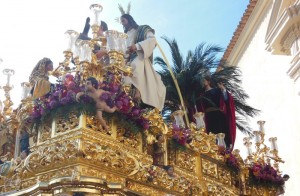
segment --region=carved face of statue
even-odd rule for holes
[[[91,91],[95,89],[95,88],[92,83],[91,81],[87,80],[86,82],[86,86],[85,86],[87,91]]]
[[[167,174],[170,176],[173,176],[174,175],[174,171],[173,167],[171,167],[167,170]]]
[[[159,143],[162,143],[164,140],[164,136],[163,135],[159,135],[158,139],[157,139]]]
[[[130,27],[127,19],[123,17],[121,17],[121,23],[123,26],[124,27],[126,28],[124,29],[129,29]]]
[[[27,156],[27,152],[26,151],[22,151],[20,155],[20,157],[23,161]]]
[[[46,71],[52,71],[53,69],[53,63],[51,62],[47,64],[46,67]]]

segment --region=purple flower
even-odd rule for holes
[[[118,92],[120,87],[118,84],[113,83],[113,84],[110,85],[110,91],[114,93]]]
[[[146,122],[144,123],[143,124],[143,129],[147,130],[149,128],[149,124],[150,123]]]
[[[73,81],[74,80],[74,76],[70,74],[66,74],[65,76],[65,80],[72,80]]]
[[[132,115],[135,116],[139,116],[141,110],[137,108],[134,108],[132,111]]]
[[[57,105],[57,101],[53,100],[49,103],[50,108],[52,109],[56,107]]]
[[[65,105],[69,103],[69,99],[67,97],[63,97],[61,100],[61,102],[64,106]]]
[[[59,97],[61,93],[58,89],[57,92],[56,90],[53,94],[54,97]]]
[[[180,131],[180,127],[174,123],[173,123],[172,127],[173,125],[173,131]]]
[[[68,99],[69,100],[75,100],[76,94],[75,92],[70,90],[71,91],[68,91],[66,96]]]
[[[123,102],[121,101],[117,101],[116,103],[116,107],[119,109],[121,109],[123,105]]]
[[[111,99],[107,99],[106,102],[107,105],[112,108],[114,107],[114,101]]]
[[[36,111],[38,110],[34,111],[31,113],[31,117],[33,118],[37,118],[41,117],[41,115],[40,111]]]
[[[74,89],[75,87],[75,82],[71,81],[69,81],[69,83],[68,81],[66,85],[67,89]]]
[[[42,116],[45,112],[44,108],[42,106],[40,109],[40,113]]]
[[[108,100],[109,96],[110,98],[109,93],[102,93],[102,96],[101,94],[100,99],[105,101]]]
[[[127,106],[130,104],[130,101],[128,97],[126,97],[122,100],[124,105]]]

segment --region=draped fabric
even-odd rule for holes
[[[44,58],[40,60],[34,68],[29,78],[29,81],[32,87],[33,87],[33,91],[32,95],[34,99],[36,99],[48,93],[50,90],[51,83],[48,80],[48,74],[46,70],[46,64],[52,61],[48,58]]]
[[[206,126],[206,131],[211,132],[215,134],[220,133],[225,133],[225,142],[228,148],[231,144],[233,149],[236,136],[236,124],[235,109],[234,102],[233,98],[229,92],[226,92],[229,99],[225,100],[223,94],[220,89],[214,88],[205,92],[204,97],[201,101],[197,106],[198,111],[204,112],[205,116],[204,118]]]
[[[143,103],[147,104],[156,108],[160,110],[163,108],[166,94],[166,88],[162,81],[160,76],[154,69],[152,65],[153,53],[154,48],[155,50],[156,44],[156,40],[154,36],[146,37],[149,32],[155,33],[153,29],[146,25],[138,26],[137,32],[135,35],[134,42],[140,49],[137,50],[135,55],[131,56],[131,64],[133,72],[133,76],[126,78],[127,82],[133,84],[140,92]]]

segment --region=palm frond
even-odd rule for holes
[[[125,14],[125,11],[122,5],[120,4],[118,4],[118,8],[120,11],[122,16],[123,15]]]
[[[131,6],[131,2],[129,2],[127,7],[127,11],[126,14],[130,14]]]
[[[252,107],[247,104],[246,101],[249,97],[247,93],[243,90],[242,85],[241,76],[242,74],[238,67],[225,66],[221,71],[210,73],[217,68],[221,64],[218,54],[224,50],[216,45],[210,45],[203,42],[198,45],[194,51],[188,51],[187,56],[183,58],[176,40],[167,38],[166,36],[161,37],[166,41],[169,46],[172,57],[172,63],[171,67],[177,81],[184,101],[185,107],[189,108],[193,108],[199,100],[204,99],[204,97],[200,95],[204,93],[204,88],[202,88],[203,83],[203,79],[206,74],[210,74],[214,87],[219,82],[223,82],[226,89],[232,94],[235,103],[236,117],[236,127],[242,132],[251,136],[252,132],[247,121],[249,117],[254,117],[260,111]],[[153,62],[161,67],[161,68],[158,72],[161,76],[163,82],[167,88],[167,92],[165,106],[163,113],[165,119],[168,119],[171,112],[177,110],[180,103],[179,96],[175,86],[175,84],[165,61],[160,57],[156,57]]]
[[[173,67],[173,71],[176,73],[180,73],[180,72],[183,68],[183,59],[181,54],[176,40],[175,39],[171,40],[165,36],[163,36],[162,39],[164,39],[166,41],[170,48],[172,57]]]

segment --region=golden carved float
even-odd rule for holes
[[[0,171],[0,194],[7,195],[127,195],[251,195],[276,195],[280,186],[261,186],[251,183],[252,168],[258,164],[263,165],[273,165],[279,176],[278,163],[283,162],[278,156],[275,138],[270,139],[273,145],[272,149],[267,148],[264,142],[263,122],[259,122],[261,130],[255,133],[256,139],[256,152],[251,152],[251,142],[249,138],[244,140],[250,154],[244,162],[237,149],[232,152],[221,151],[221,146],[216,144],[216,139],[222,140],[222,135],[206,134],[201,112],[196,115],[197,123],[186,127],[182,117],[183,113],[179,111],[174,113],[178,131],[188,134],[188,141],[181,148],[173,144],[174,128],[173,123],[166,124],[158,110],[146,110],[139,114],[139,118],[148,123],[140,132],[133,131],[135,125],[125,122],[132,120],[124,113],[120,115],[108,114],[104,117],[109,125],[109,129],[102,128],[96,116],[86,111],[77,112],[73,110],[65,115],[45,115],[41,121],[27,121],[37,106],[37,101],[28,96],[30,87],[26,82],[22,84],[25,93],[21,105],[13,112],[9,92],[12,88],[9,82],[9,77],[14,74],[12,70],[6,70],[5,73],[8,77],[8,83],[3,87],[5,94],[4,108],[0,117],[1,133],[6,140],[2,145],[1,158],[2,163]],[[79,34],[73,31],[66,31],[73,43],[85,50],[82,58],[70,49],[65,51],[65,59],[52,74],[58,78],[62,86],[68,75],[73,74],[79,74],[78,85],[83,85],[88,76],[92,76],[101,81],[106,81],[107,77],[113,76],[113,82],[121,86],[123,92],[129,98],[130,87],[122,84],[122,76],[131,74],[130,67],[125,66],[124,55],[125,48],[115,49],[111,41],[125,41],[126,37],[123,33],[109,32],[106,37],[96,37],[100,25],[95,23],[92,27],[94,38],[88,41],[75,42]],[[154,154],[151,150],[153,145],[157,140],[157,135],[163,135],[163,140],[161,144],[162,152],[162,165],[154,164]],[[20,135],[26,132],[30,135],[30,153],[24,158],[19,151],[19,145]],[[109,63],[95,57],[91,49],[101,41],[101,47],[109,45],[108,57]],[[91,7],[97,15],[103,8],[99,5],[92,5]],[[232,157],[238,167],[234,168],[227,162]],[[171,175],[164,166],[172,166],[174,171]],[[128,107],[135,107],[133,101],[129,100]],[[73,105],[79,104],[72,101]],[[72,58],[74,66],[72,69]]]

